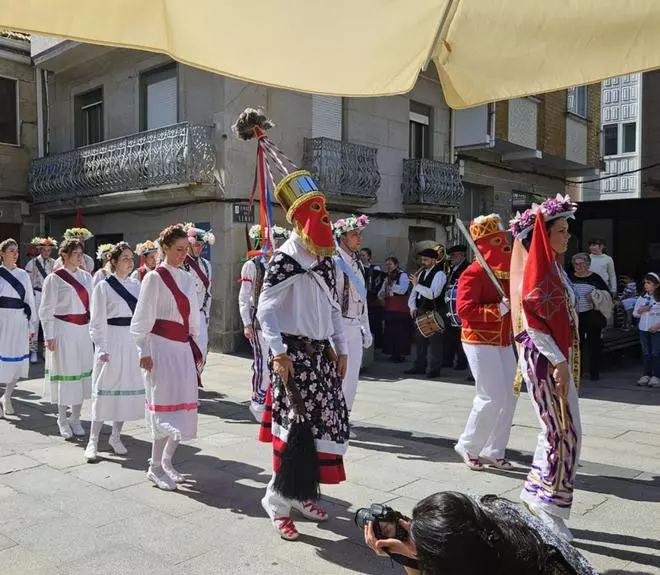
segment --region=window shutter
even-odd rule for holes
[[[326,96],[312,95],[312,138],[324,137],[338,140],[342,140],[342,118],[343,114],[342,107],[342,98],[335,96]]]
[[[147,114],[146,129],[151,130],[174,124],[176,124],[178,119],[178,88],[177,77],[173,76],[156,82],[150,83],[146,86],[146,91],[147,103],[146,110]]]

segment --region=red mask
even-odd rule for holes
[[[501,231],[487,235],[476,240],[475,243],[486,261],[493,271],[508,273],[510,269],[511,259],[511,247],[506,236],[506,232]],[[504,280],[509,278],[500,278]]]
[[[337,252],[330,218],[326,207],[324,194],[312,193],[304,196],[298,200],[290,215],[306,247],[313,253],[319,256],[329,256]]]

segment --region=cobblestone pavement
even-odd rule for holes
[[[218,574],[223,573],[313,574],[326,573],[403,573],[388,560],[377,558],[365,547],[352,519],[356,508],[382,501],[408,514],[417,500],[433,492],[448,489],[497,494],[516,499],[536,440],[536,422],[527,396],[521,396],[511,437],[510,458],[520,466],[510,472],[473,473],[459,463],[452,447],[466,420],[474,391],[463,374],[448,370],[441,381],[406,379],[402,367],[377,362],[362,378],[353,414],[357,439],[352,441],[346,460],[348,482],[323,490],[332,519],[322,526],[299,520],[300,540],[291,544],[280,540],[258,504],[271,472],[271,448],[256,441],[257,428],[247,409],[250,361],[240,357],[210,354],[201,399],[198,439],[180,447],[175,458],[180,469],[192,478],[178,493],[164,493],[144,481],[150,442],[141,422],[127,423],[123,433],[130,455],[119,458],[107,452],[107,428],[100,441],[104,460],[94,465],[83,462],[84,440],[63,441],[57,434],[54,409],[41,399],[41,365],[35,366],[33,380],[22,382],[14,397],[17,415],[0,422],[0,565],[3,573],[14,575]],[[584,444],[572,526],[577,545],[603,573],[660,574],[660,390],[635,388],[636,366],[622,366],[599,382],[587,382],[581,392]]]

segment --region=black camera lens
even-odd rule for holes
[[[369,508],[361,508],[356,511],[354,518],[354,521],[358,528],[363,529],[366,524],[373,521],[374,517]]]

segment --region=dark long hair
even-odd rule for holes
[[[468,496],[455,492],[439,492],[418,502],[413,511],[411,533],[416,545],[422,575],[480,575],[487,573],[494,575],[575,575],[575,571],[566,561],[558,550],[545,544],[536,531],[521,521],[499,516],[488,509],[488,505],[481,506]],[[496,496],[487,496],[481,500],[485,503],[496,500]]]

